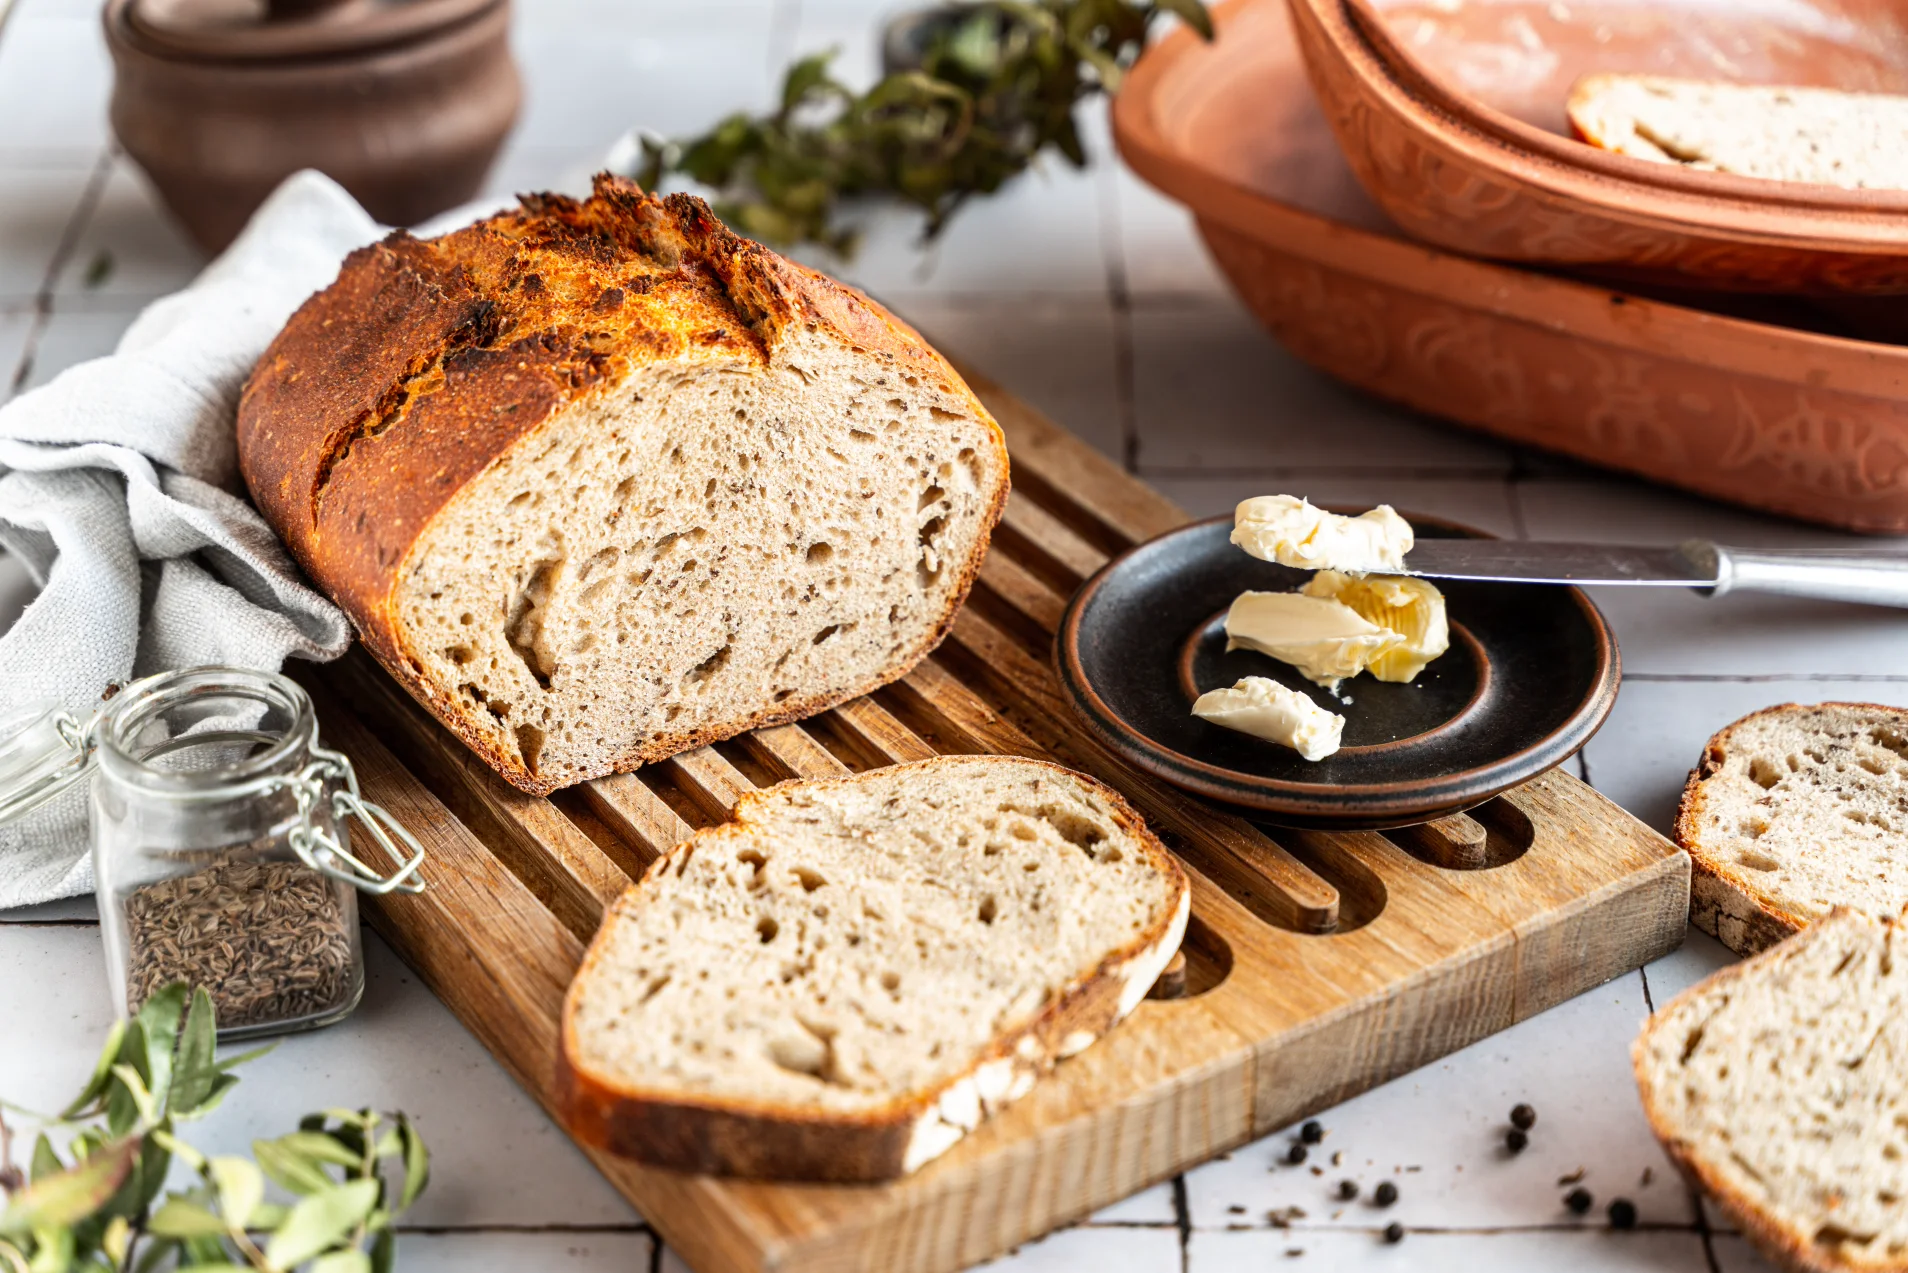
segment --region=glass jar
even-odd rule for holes
[[[282,675],[225,667],[206,667],[157,675],[121,688],[87,723],[55,708],[31,709],[0,721],[0,820],[21,815],[91,772],[90,828],[99,910],[115,1007],[130,1016],[152,992],[176,980],[205,988],[213,1001],[222,1040],[316,1028],[346,1017],[362,998],[364,975],[356,892],[421,891],[422,847],[383,810],[362,800],[349,759],[320,745],[313,706],[301,687]],[[352,855],[347,824],[355,817],[398,867],[387,877]]]

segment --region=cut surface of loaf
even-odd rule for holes
[[[1670,1155],[1765,1253],[1790,1270],[1898,1273],[1908,1269],[1908,943],[1899,924],[1847,911],[1840,911],[1756,958],[1719,972],[1675,999],[1651,1018],[1632,1049],[1645,1114]]]
[[[1674,835],[1693,860],[1691,922],[1739,953],[1754,954],[1841,905],[1884,917],[1908,907],[1908,711],[1879,705],[1833,702],[1814,705],[1783,704],[1752,714],[1714,735],[1685,787]]]
[[[1594,146],[1621,154],[1764,179],[1855,188],[1908,189],[1908,96],[1814,88],[1752,85],[1629,74],[1593,74],[1573,85],[1566,111],[1575,131]]]
[[[427,242],[399,233],[348,258],[336,282],[301,308],[259,362],[241,400],[239,458],[254,499],[308,573],[349,612],[371,651],[431,710],[516,786],[538,794],[763,725],[802,717],[900,676],[942,637],[971,581],[1007,492],[1008,462],[999,427],[944,360],[873,302],[726,230],[698,199],[647,196],[627,182],[602,177],[589,201],[531,196],[522,208]]]
[[[1024,1094],[1056,1059],[1083,1050],[1135,1007],[1179,946],[1188,917],[1189,887],[1177,864],[1120,796],[1092,779],[1044,762],[1004,757],[943,757],[834,780],[791,782],[743,797],[731,822],[702,831],[656,863],[608,913],[565,999],[558,1091],[566,1123],[585,1142],[665,1167],[759,1177],[839,1181],[878,1181],[908,1173],[952,1146],[991,1112]]]

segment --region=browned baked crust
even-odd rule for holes
[[[987,1063],[1007,1059],[1019,1070],[1044,1075],[1066,1051],[1062,1044],[1084,1032],[1097,1040],[1117,1024],[1125,970],[1168,940],[1191,895],[1183,870],[1123,795],[1089,776],[1049,762],[1013,757],[1016,764],[1037,764],[1091,787],[1108,803],[1116,823],[1136,837],[1154,864],[1177,881],[1176,900],[1160,923],[1104,958],[1094,972],[1047,1006],[1022,1029],[1003,1036],[964,1073],[935,1090],[864,1113],[820,1115],[804,1109],[712,1098],[702,1102],[625,1087],[596,1076],[575,1063],[574,1000],[603,950],[602,940],[593,941],[565,997],[555,1088],[559,1118],[580,1142],[658,1167],[744,1177],[838,1183],[874,1183],[906,1174],[906,1153],[915,1124],[952,1085],[969,1080]],[[728,823],[702,830],[656,862],[613,906],[599,933],[609,930],[619,912],[642,904],[645,887],[673,860],[694,852],[707,838],[745,833],[751,808],[774,787],[742,796]],[[942,756],[897,767],[913,770],[972,763],[982,758]],[[856,776],[798,781],[797,786],[820,787],[855,783]]]
[[[411,551],[433,519],[462,488],[558,410],[622,383],[631,367],[701,353],[765,363],[797,326],[830,331],[890,369],[962,400],[979,419],[992,419],[954,370],[911,329],[869,298],[728,231],[699,198],[645,194],[632,182],[604,174],[585,202],[554,195],[526,196],[520,208],[427,242],[400,231],[347,257],[335,282],[302,305],[257,363],[243,391],[238,416],[239,467],[257,505],[304,570],[348,613],[365,644],[396,679],[516,787],[544,795],[560,783],[541,778],[468,725],[447,691],[427,680],[396,625],[395,589]],[[733,727],[659,735],[602,770],[624,770],[759,726],[801,719],[901,676],[944,638],[970,586],[1007,493],[1003,482],[938,625],[879,678],[839,693],[798,696]],[[1007,469],[1005,443],[995,428],[1000,472]]]
[[[1692,858],[1691,924],[1743,956],[1756,955],[1810,924],[1810,918],[1787,910],[1750,885],[1740,870],[1701,838],[1706,792],[1704,783],[1721,769],[1730,752],[1736,731],[1764,718],[1805,710],[1842,709],[1883,712],[1908,718],[1901,709],[1873,703],[1839,702],[1805,705],[1789,702],[1761,709],[1733,722],[1709,738],[1697,767],[1690,772],[1683,791],[1673,829],[1673,838]]]

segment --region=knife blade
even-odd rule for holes
[[[1433,578],[1489,582],[1514,582],[1583,585],[1713,587],[1720,581],[1713,557],[1706,568],[1677,548],[1474,539],[1419,539],[1404,559],[1405,573]]]

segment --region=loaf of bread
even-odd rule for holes
[[[399,233],[349,256],[336,282],[302,306],[259,362],[243,394],[237,427],[241,467],[255,501],[305,570],[347,611],[370,650],[417,698],[518,788],[538,794],[762,726],[808,715],[899,677],[942,638],[974,576],[1008,489],[1008,461],[999,427],[945,361],[875,303],[726,230],[696,198],[648,196],[621,179],[600,178],[589,201],[529,196],[521,208],[428,242]]]
[[[582,1142],[664,1167],[756,1177],[846,1182],[887,1180],[919,1168],[1029,1088],[1056,1060],[1086,1048],[1137,1005],[1179,946],[1189,914],[1186,876],[1121,796],[1092,779],[1042,761],[980,756],[938,758],[834,780],[791,782],[743,797],[729,823],[702,831],[657,862],[610,910],[569,990],[563,1014],[557,1098],[564,1120]]]
[[[1908,96],[1813,88],[1751,85],[1632,74],[1593,74],[1576,81],[1567,102],[1567,114],[1578,136],[1603,149],[1631,156],[1765,179],[1858,188],[1908,189]]]
[[[1672,1159],[1778,1265],[1795,1273],[1908,1273],[1908,937],[1900,924],[1841,910],[1752,960],[1721,970],[1651,1016],[1632,1050],[1645,1115]]]
[[[1908,711],[1873,704],[1830,703],[1808,706],[1787,703],[1752,714],[1712,736],[1686,785],[1674,835],[1692,859],[1691,922],[1740,954],[1754,954],[1843,905],[1878,916],[1896,915],[1908,904]]]

